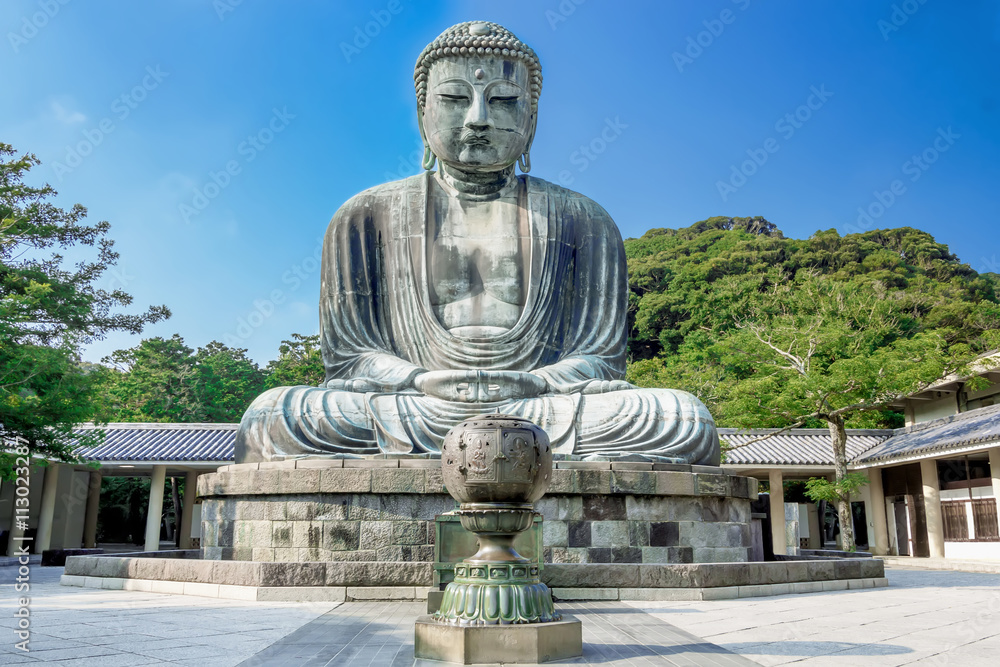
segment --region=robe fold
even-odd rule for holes
[[[324,239],[320,304],[321,342],[327,381],[363,380],[378,388],[368,394],[323,387],[274,388],[257,399],[245,413],[237,438],[237,463],[296,456],[436,452],[447,430],[467,418],[496,410],[530,419],[548,432],[556,454],[609,454],[640,453],[667,460],[691,463],[718,463],[719,442],[713,420],[702,403],[686,392],[633,388],[599,394],[581,393],[590,382],[621,380],[625,373],[628,291],[625,251],[618,229],[604,210],[588,198],[545,181],[522,175],[518,185],[530,232],[525,301],[518,323],[503,334],[478,339],[453,335],[438,320],[431,305],[428,254],[430,172],[372,188],[353,197],[336,212]],[[539,397],[482,403],[447,401],[416,392],[411,382],[424,371],[469,369],[530,372],[545,379],[550,391]]]

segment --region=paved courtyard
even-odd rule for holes
[[[585,658],[562,664],[597,664],[606,666],[799,664],[852,666],[857,665],[995,665],[1000,651],[1000,575],[888,569],[890,588],[711,602],[565,603],[560,608],[584,620]],[[0,620],[5,638],[0,648],[0,665],[29,664],[101,665],[209,665],[221,667],[240,665],[413,665],[412,621],[423,612],[423,604],[409,602],[381,603],[261,603],[145,593],[62,587],[57,584],[62,569],[32,566],[31,652],[26,654],[14,649],[14,568],[0,568]]]

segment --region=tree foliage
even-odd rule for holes
[[[824,368],[836,361],[834,372],[859,376],[874,370],[876,379],[886,357],[874,351],[926,344],[963,358],[998,344],[1000,280],[993,274],[978,275],[925,232],[909,228],[875,231],[841,237],[832,229],[803,240],[785,238],[777,228],[760,218],[728,218],[716,217],[679,230],[657,229],[625,242],[630,274],[631,325],[629,379],[641,386],[670,386],[688,389],[706,401],[723,426],[741,426],[737,417],[751,406],[756,427],[792,424],[789,410],[778,410],[771,399],[782,386],[780,379],[761,374],[761,357],[736,348],[760,334],[763,321],[778,327],[772,336],[786,335],[789,345],[796,333],[812,327],[822,329],[823,348],[812,351],[810,362]],[[731,410],[727,386],[755,381],[755,392],[769,398],[761,406],[745,404]],[[874,410],[872,414],[852,417],[867,426],[895,425],[895,416]],[[874,400],[878,383],[837,397],[857,399],[864,390]],[[808,336],[800,335],[795,339],[803,355],[809,354]],[[907,381],[915,381],[914,368],[898,366]],[[758,339],[755,345],[769,349],[768,364],[775,352]]]
[[[168,339],[157,337],[144,340],[135,347],[115,352],[103,361],[110,366],[102,372],[106,396],[105,414],[108,421],[131,422],[167,422],[186,423],[239,421],[247,405],[264,390],[265,375],[258,365],[247,357],[245,349],[231,348],[215,341],[196,351],[186,345],[182,337],[176,334]]]
[[[279,357],[268,364],[266,384],[268,388],[297,385],[320,386],[325,379],[325,370],[321,354],[319,335],[308,335],[292,334],[291,339],[282,341],[279,350]]]
[[[818,232],[806,240],[788,239],[762,219],[713,218],[683,230],[655,230],[626,244],[630,267],[634,320],[629,379],[643,386],[670,386],[688,389],[704,399],[721,425],[751,428],[825,425],[830,429],[837,481],[830,487],[836,490],[845,548],[853,549],[848,500],[850,487],[846,466],[846,426],[896,426],[900,420],[890,405],[907,395],[923,389],[947,373],[961,371],[978,353],[996,345],[1000,313],[996,276],[979,276],[926,233],[908,228],[876,231],[842,237],[834,231]]]
[[[141,314],[125,314],[119,310],[132,304],[132,297],[120,289],[106,290],[99,286],[103,273],[118,261],[107,222],[85,225],[86,209],[78,204],[67,211],[50,203],[56,193],[50,186],[34,187],[23,182],[26,175],[40,161],[31,153],[18,157],[11,146],[0,142],[0,440],[25,442],[33,455],[71,461],[73,448],[89,443],[73,434],[73,426],[94,419],[97,394],[96,376],[80,363],[80,347],[113,331],[140,332],[144,326],[170,316],[166,306],[153,307]],[[83,258],[71,265],[66,262],[63,254],[68,252]],[[91,438],[99,437],[100,431],[93,431]]]

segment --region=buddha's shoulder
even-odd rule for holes
[[[399,196],[408,192],[417,192],[421,189],[424,178],[423,174],[418,174],[410,177],[373,186],[354,195],[341,206],[339,213],[355,212],[359,209],[379,205],[391,201]]]
[[[564,201],[569,204],[586,208],[592,208],[599,209],[603,214],[607,215],[603,208],[593,200],[586,196],[562,186],[544,179],[533,176],[522,176],[529,184],[530,190],[536,193],[544,194],[550,198]]]
[[[587,221],[594,230],[604,229],[618,233],[617,227],[608,212],[598,203],[586,196],[564,187],[537,177],[531,176],[529,182],[530,191],[544,195],[549,199],[550,205],[554,210],[572,211],[578,224]]]

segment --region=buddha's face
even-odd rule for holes
[[[438,59],[430,68],[426,101],[422,121],[426,139],[433,153],[444,163],[466,171],[496,171],[514,164],[530,143],[533,122],[528,69],[522,61],[488,56]]]

